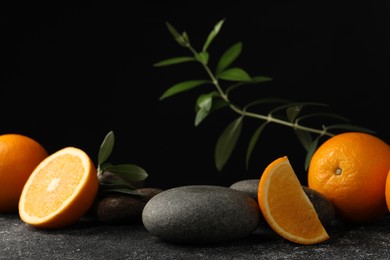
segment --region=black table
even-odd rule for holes
[[[74,225],[63,229],[49,230],[38,230],[27,225],[20,220],[17,214],[0,214],[0,259],[105,259],[109,260],[116,259],[388,259],[390,255],[390,216],[368,225],[341,225],[333,227],[328,230],[331,239],[323,243],[315,245],[301,245],[292,243],[271,232],[256,231],[250,236],[244,239],[230,243],[211,245],[183,245],[167,243],[152,235],[140,224],[116,225],[106,225],[88,220],[81,220]]]

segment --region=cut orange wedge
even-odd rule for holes
[[[319,219],[314,207],[305,193],[287,157],[285,156],[277,159],[268,165],[264,171],[260,179],[258,189],[258,200],[261,212],[271,228],[282,237],[292,242],[300,244],[316,244],[328,240],[329,236]]]
[[[66,147],[50,155],[41,162],[34,170],[28,179],[23,188],[19,202],[19,217],[26,223],[36,227],[45,228],[61,228],[72,224],[76,222],[88,211],[96,197],[99,185],[95,166],[89,156],[83,151],[74,147]]]

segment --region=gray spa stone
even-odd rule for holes
[[[257,201],[259,179],[247,179],[245,180],[237,181],[230,186],[230,188],[244,192],[251,196],[251,197]]]
[[[156,236],[165,241],[177,243],[219,243],[237,240],[246,237],[255,231],[258,226],[260,215],[260,211],[257,203],[252,197],[245,193],[227,187],[208,185],[189,185],[168,189],[158,194],[148,201],[143,210],[142,215],[142,219],[144,226],[152,235]]]

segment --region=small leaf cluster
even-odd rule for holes
[[[98,160],[97,171],[99,182],[99,192],[103,193],[107,193],[111,192],[138,195],[137,189],[132,183],[145,180],[148,176],[147,172],[139,166],[134,164],[119,164],[115,165],[108,162],[107,161],[113,150],[115,141],[115,136],[113,131],[110,131],[105,137],[100,147],[98,155]]]
[[[229,96],[233,90],[246,85],[268,82],[273,79],[265,76],[252,76],[243,68],[233,65],[242,52],[243,46],[242,42],[238,42],[229,47],[218,60],[214,69],[209,68],[210,55],[208,48],[219,33],[225,21],[223,18],[214,27],[207,37],[200,52],[194,49],[186,32],[180,34],[174,26],[167,21],[166,25],[168,30],[179,45],[188,49],[192,55],[169,58],[154,64],[155,67],[160,67],[193,62],[199,62],[209,77],[208,79],[193,79],[177,83],[170,87],[160,96],[160,100],[206,85],[212,86],[213,90],[204,93],[198,96],[195,103],[195,118],[194,123],[196,127],[206,119],[211,112],[224,108],[229,108],[238,115],[222,132],[217,141],[215,149],[215,161],[216,167],[220,172],[229,159],[242,133],[244,118],[254,118],[262,121],[251,136],[246,153],[246,167],[248,168],[249,160],[263,130],[270,123],[291,127],[307,153],[305,164],[306,170],[311,157],[318,146],[321,137],[334,135],[333,130],[342,130],[374,132],[368,129],[350,124],[348,119],[333,113],[318,113],[306,114],[302,113],[303,108],[310,106],[320,107],[328,105],[322,103],[310,102],[295,102],[274,98],[267,97],[255,100],[242,107],[232,102]],[[324,125],[320,128],[304,126],[302,122],[314,117],[321,118],[331,118],[342,121],[341,124]],[[253,108],[265,104],[271,104],[276,106],[265,114],[254,113]]]

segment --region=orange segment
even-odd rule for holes
[[[305,193],[286,155],[285,156],[277,159],[268,165],[264,171],[260,179],[258,189],[258,200],[260,208],[266,220],[272,229],[280,235],[289,241],[301,244],[314,244],[322,242],[330,238],[320,221],[314,207]]]
[[[83,151],[77,148],[71,147],[66,147],[49,156],[40,163],[34,170],[23,188],[19,203],[19,213],[20,217],[24,222],[33,226],[45,228],[58,228],[67,226],[76,222],[89,210],[96,196],[98,189],[98,180],[95,166],[89,156]]]

